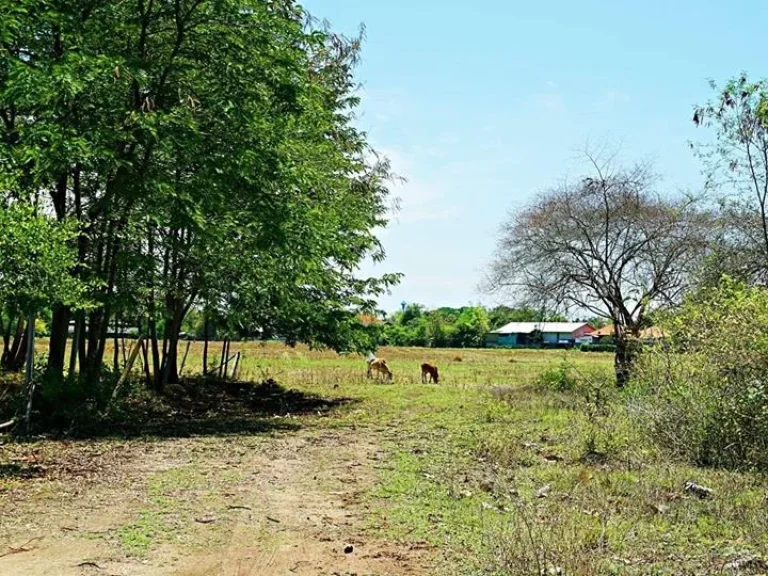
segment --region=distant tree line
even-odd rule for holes
[[[382,321],[376,323],[379,345],[445,348],[477,348],[485,346],[485,338],[489,331],[499,328],[511,322],[566,321],[565,316],[546,310],[538,310],[528,307],[515,308],[504,306],[489,308],[481,306],[472,306],[457,308],[445,307],[429,310],[419,304],[410,304],[404,310],[396,312]]]

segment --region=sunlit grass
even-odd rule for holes
[[[768,517],[765,513],[765,478],[754,474],[699,468],[669,460],[659,446],[652,445],[626,409],[626,398],[611,389],[612,356],[574,351],[383,349],[378,352],[394,370],[394,383],[367,380],[365,359],[360,356],[251,342],[232,344],[232,353],[243,353],[238,378],[258,382],[271,378],[286,387],[330,398],[345,397],[356,401],[325,414],[302,416],[298,421],[305,430],[351,429],[381,446],[388,456],[374,468],[378,479],[366,496],[372,511],[366,520],[367,529],[382,537],[407,542],[426,542],[441,552],[435,574],[480,574],[489,575],[558,573],[583,575],[720,574],[728,562],[768,554]],[[172,488],[175,481],[153,479],[154,495],[144,510],[118,533],[126,552],[140,555],[163,538],[161,530],[185,510]],[[605,411],[597,411],[580,389],[564,393],[541,386],[540,377],[547,369],[558,369],[565,361],[572,372],[609,387],[611,394]],[[425,361],[439,365],[441,377],[440,385],[421,385],[419,365]],[[715,498],[702,501],[685,493],[683,486],[689,479],[714,489]],[[200,374],[202,364],[202,343],[192,343],[184,375]],[[210,365],[220,356],[220,345],[212,345]],[[184,472],[179,482],[197,482]]]

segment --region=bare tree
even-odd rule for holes
[[[612,170],[609,164],[590,157],[594,174],[573,183],[563,183],[543,193],[529,206],[511,215],[502,228],[494,260],[490,267],[486,287],[491,292],[508,291],[515,300],[540,306],[564,305],[604,317],[613,323],[617,348],[615,358],[617,384],[622,387],[627,381],[635,354],[634,342],[654,307],[678,302],[688,285],[691,274],[703,254],[706,243],[708,215],[700,211],[692,198],[666,198],[654,191],[656,178],[647,165],[639,165],[627,170]]]

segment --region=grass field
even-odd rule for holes
[[[420,363],[427,362],[437,364],[446,383],[454,385],[489,385],[530,383],[536,379],[543,369],[565,358],[575,366],[587,368],[597,366],[607,368],[611,365],[612,357],[605,354],[586,354],[578,351],[514,350],[466,350],[383,347],[376,353],[387,360],[395,375],[395,382],[402,384],[420,383]],[[291,348],[275,342],[232,342],[229,355],[242,352],[243,360],[238,372],[240,379],[260,381],[268,376],[288,385],[299,384],[326,383],[331,380],[360,384],[365,378],[365,361],[359,354],[340,355],[330,351],[313,351],[304,346]],[[202,371],[203,342],[190,342],[190,349],[182,376],[199,375]],[[211,342],[209,350],[209,366],[219,365],[222,354],[221,342]],[[120,345],[119,360],[128,355],[133,342],[129,340]],[[47,339],[38,339],[35,353],[44,355],[47,351]],[[114,349],[110,340],[105,350],[105,362],[111,363]],[[184,357],[187,341],[179,343],[179,357]],[[138,359],[134,370],[140,373]]]
[[[366,380],[364,359],[271,344],[232,344],[232,350],[245,352],[239,377],[256,383],[271,378],[282,386],[251,416],[248,425],[189,436],[169,430],[144,439],[99,438],[71,443],[51,440],[3,445],[0,481],[1,543],[15,549],[27,539],[44,534],[47,540],[27,552],[0,557],[0,574],[446,574],[582,574],[757,574],[768,567],[761,558],[768,554],[768,523],[765,479],[754,474],[695,468],[668,460],[627,415],[627,399],[617,394],[597,398],[588,392],[563,392],[537,385],[541,375],[567,365],[595,383],[610,373],[611,356],[576,352],[380,349],[396,375],[392,385]],[[178,420],[186,403],[199,399],[190,383],[188,396],[163,400],[163,410]],[[425,360],[440,366],[441,385],[421,385],[418,366]],[[684,492],[686,480],[713,488],[713,498],[701,500]],[[201,370],[200,344],[194,344],[184,374]],[[228,512],[233,497],[248,510],[247,517]],[[77,524],[76,530],[61,532],[66,523]],[[342,553],[347,541],[355,552]]]

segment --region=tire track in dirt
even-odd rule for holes
[[[381,458],[374,438],[358,430],[305,430],[276,437],[201,438],[157,441],[150,446],[125,444],[119,470],[108,483],[97,482],[74,493],[65,492],[66,481],[47,487],[50,492],[46,498],[19,492],[12,503],[0,501],[6,521],[0,521],[0,543],[9,546],[43,535],[31,551],[0,557],[0,574],[19,576],[71,576],[95,575],[124,576],[207,576],[212,575],[257,576],[298,575],[369,576],[429,574],[432,554],[426,546],[387,542],[370,535],[365,528],[369,508],[362,495],[375,481],[373,463]],[[145,557],[128,557],[112,535],[139,514],[150,498],[147,478],[181,469],[194,471],[204,479],[201,485],[193,484],[187,495],[183,489],[173,495],[187,510],[169,516],[171,533],[158,535],[159,543],[150,547]],[[238,477],[223,488],[219,480],[229,474]]]

